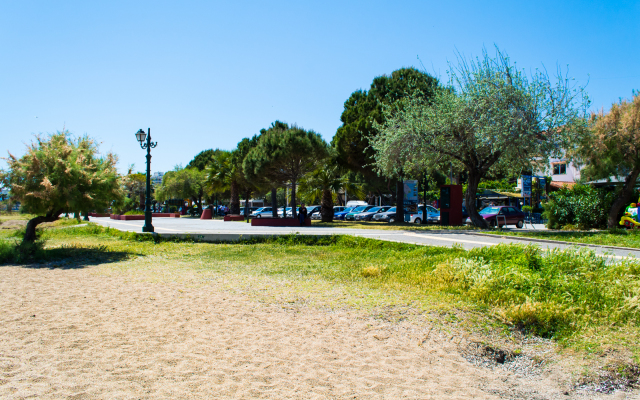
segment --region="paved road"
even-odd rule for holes
[[[437,246],[451,246],[455,244],[459,245],[466,249],[485,246],[491,246],[503,243],[530,243],[545,248],[554,248],[565,249],[573,246],[557,243],[553,243],[514,239],[483,235],[470,231],[425,231],[383,230],[327,227],[314,226],[310,227],[253,227],[249,224],[244,222],[224,222],[220,220],[201,220],[193,218],[154,218],[153,223],[156,232],[160,234],[179,235],[188,234],[200,239],[214,241],[236,240],[240,235],[244,237],[271,235],[298,234],[315,235],[323,235],[344,234],[390,241]],[[145,221],[118,221],[107,218],[98,218],[92,217],[91,221],[105,226],[109,226],[124,231],[140,232]],[[640,250],[635,251],[615,249],[598,246],[589,247],[598,253],[616,259],[628,257],[640,258]]]

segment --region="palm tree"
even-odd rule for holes
[[[233,190],[234,186],[233,179],[233,174],[232,157],[231,152],[225,151],[221,151],[215,155],[205,169],[207,176],[207,183],[209,187],[209,192],[216,197],[220,194],[230,190],[232,191],[232,201],[233,199]],[[237,196],[237,188],[236,190],[236,198]]]
[[[346,175],[341,176],[339,169],[334,163],[327,163],[330,164],[317,169],[305,176],[300,182],[299,191],[302,197],[314,200],[320,198],[322,222],[333,222],[333,210],[334,198],[337,198],[338,191],[346,189],[355,197],[359,197],[363,196],[364,192],[361,185],[351,182]]]

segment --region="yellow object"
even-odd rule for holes
[[[628,215],[624,215],[621,219],[619,223],[621,225],[630,228],[640,228],[640,223]]]

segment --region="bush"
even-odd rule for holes
[[[615,192],[607,189],[597,189],[589,186],[581,185],[576,185],[572,188],[564,187],[557,191],[549,194],[549,201],[544,204],[544,216],[548,221],[547,227],[551,229],[561,229],[566,225],[575,225],[581,229],[600,228],[606,228],[608,213],[615,196]]]
[[[144,215],[144,211],[141,211],[134,210],[130,211],[128,211],[123,215]]]

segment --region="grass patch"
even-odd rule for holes
[[[588,352],[618,351],[637,358],[640,354],[640,261],[625,260],[611,264],[587,249],[565,251],[542,250],[537,246],[513,244],[465,250],[459,247],[431,247],[346,236],[320,236],[293,235],[252,239],[233,244],[209,244],[188,240],[171,240],[89,224],[88,226],[43,230],[42,237],[48,244],[40,251],[51,252],[41,261],[48,262],[67,253],[67,264],[74,264],[68,258],[83,257],[77,264],[101,265],[112,273],[146,274],[156,281],[186,279],[191,283],[215,281],[291,303],[302,300],[330,307],[343,305],[375,311],[406,307],[425,312],[447,313],[449,322],[458,324],[475,323],[458,317],[458,313],[481,316],[487,323],[505,326],[525,333],[554,339],[566,346]],[[8,238],[0,238],[0,254],[5,251]],[[69,255],[70,248],[77,253]]]
[[[520,232],[516,231],[489,231],[488,233],[505,236],[512,236],[563,241],[570,242],[623,247],[636,248],[640,249],[640,230],[613,229],[605,231],[524,231]]]

